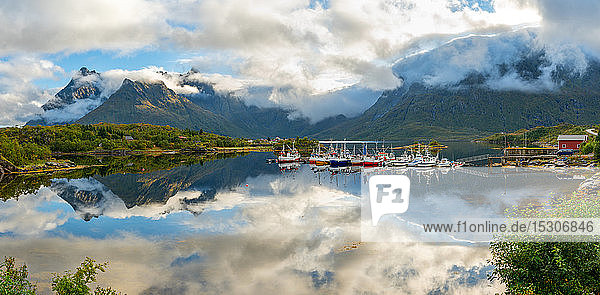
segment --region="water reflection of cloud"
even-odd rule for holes
[[[34,235],[42,233],[49,230],[52,230],[63,224],[74,215],[68,204],[46,187],[42,187],[36,194],[29,194],[20,196],[18,200],[14,199],[10,199],[4,202],[0,202],[0,234],[5,233],[10,233],[16,235]]]
[[[429,245],[414,243],[367,243],[346,251],[340,251],[344,246],[360,240],[360,204],[358,197],[337,188],[296,181],[274,181],[270,177],[247,180],[248,185],[236,189],[219,191],[214,202],[203,204],[204,213],[199,216],[185,219],[192,226],[220,226],[228,220],[207,219],[210,213],[229,212],[231,222],[240,221],[246,222],[234,231],[203,235],[189,235],[178,240],[154,240],[125,235],[118,238],[94,239],[72,236],[57,238],[0,239],[0,255],[13,255],[27,262],[35,278],[42,278],[50,272],[74,267],[86,256],[91,256],[100,261],[111,261],[110,271],[100,277],[100,284],[112,286],[129,294],[249,294],[378,293],[423,294],[439,291],[449,294],[492,294],[500,290],[498,285],[489,286],[483,270],[489,254],[486,248]]]
[[[18,240],[0,239],[0,255],[12,255],[26,261],[35,280],[47,280],[51,272],[73,268],[86,256],[91,256],[100,261],[110,261],[109,272],[100,276],[99,284],[112,286],[129,294],[161,294],[177,292],[181,294],[259,294],[366,293],[425,294],[439,290],[446,294],[494,294],[502,289],[497,285],[491,285],[486,281],[485,260],[489,256],[486,248],[413,244],[367,244],[349,252],[336,252],[334,248],[356,237],[350,232],[335,237],[321,234],[313,235],[291,230],[265,237],[249,233],[236,235],[201,237],[175,242],[157,242],[134,237],[125,237],[117,239],[97,240],[78,237]]]

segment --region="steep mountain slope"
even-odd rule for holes
[[[41,107],[45,112],[27,123],[27,125],[51,125],[65,123],[71,123],[78,119],[101,104],[104,100],[100,97],[101,91],[99,86],[101,78],[100,74],[93,70],[89,71],[86,67],[82,67],[66,86],[55,95],[56,96]]]
[[[99,79],[99,75],[95,70],[89,71],[86,67],[82,67],[79,71],[79,75],[71,79],[69,83],[55,95],[55,99],[52,99],[41,107],[46,111],[53,109],[65,107],[67,105],[72,104],[81,99],[88,99],[99,95],[101,91],[94,82],[97,79]]]
[[[543,125],[555,125],[561,123],[584,124],[594,124],[599,122],[600,102],[600,61],[589,60],[588,68],[582,76],[558,68],[551,73],[559,88],[534,91],[493,89],[486,84],[487,76],[475,72],[453,86],[427,86],[422,83],[417,83],[383,93],[378,102],[360,116],[338,126],[316,133],[317,137],[350,138],[372,138],[401,139],[408,138],[471,139],[484,134]],[[538,66],[544,63],[542,58],[539,62],[521,61],[515,64],[523,78],[536,79]]]
[[[114,77],[105,78],[101,73],[83,67],[56,96],[42,107],[45,112],[26,124],[31,125],[50,125],[66,123],[91,123],[100,121],[117,123],[142,122],[194,129],[203,129],[230,136],[259,137],[290,137],[307,135],[336,125],[347,119],[343,116],[332,117],[313,124],[306,118],[290,119],[291,110],[275,107],[260,107],[247,105],[242,98],[229,94],[217,93],[211,84],[190,79],[190,75],[198,73],[192,70],[184,74],[175,74],[157,71],[171,81],[178,80],[183,85],[190,86],[198,89],[198,93],[178,95],[169,90],[154,91],[150,97],[136,97],[144,93],[134,89],[128,92],[122,89],[116,97],[108,100],[106,88],[114,89]]]
[[[251,105],[247,105],[241,98],[228,94],[220,94],[215,91],[212,85],[204,82],[195,81],[189,78],[190,74],[194,74],[193,70],[181,76],[184,84],[197,88],[199,92],[194,94],[186,95],[192,102],[202,107],[226,118],[236,125],[245,130],[247,136],[254,137],[265,137],[270,136],[291,137],[308,135],[324,129],[332,127],[346,120],[343,115],[329,118],[313,124],[306,118],[302,118],[290,119],[291,110],[275,107],[259,107]]]
[[[100,106],[77,121],[77,123],[88,124],[103,122],[124,124],[129,123],[146,123],[160,125],[168,125],[183,129],[188,128],[198,130],[202,129],[207,131],[234,136],[244,135],[244,131],[224,118],[200,107],[182,96],[178,95],[161,81],[150,83],[141,82],[125,79],[121,87]]]

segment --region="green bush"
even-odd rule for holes
[[[63,275],[55,274],[52,280],[52,290],[58,295],[87,295],[91,294],[98,295],[116,295],[120,294],[111,288],[102,288],[98,286],[92,291],[89,285],[96,282],[96,277],[99,272],[104,272],[108,263],[98,264],[91,258],[87,257],[76,270],[75,272],[67,271]],[[4,262],[0,264],[0,295],[35,295],[37,290],[36,285],[32,283],[28,280],[28,273],[26,265],[20,266],[16,266],[14,257],[5,257]]]
[[[593,159],[596,161],[600,161],[600,136],[596,136],[594,141],[593,142],[594,146],[593,147]],[[596,128],[600,133],[600,127]],[[591,140],[590,143],[592,142]]]
[[[0,263],[0,295],[30,295],[36,294],[36,286],[27,280],[28,274],[26,265],[16,266],[14,258],[10,257],[5,257],[3,263]]]
[[[571,236],[545,236],[546,241],[552,241],[563,240],[563,242],[534,242],[530,239],[526,241],[498,239],[490,244],[491,262],[495,268],[492,273],[491,279],[497,279],[505,285],[507,294],[600,294],[600,245],[595,237],[590,237],[593,242],[584,242],[580,240],[568,242]],[[569,195],[554,195],[543,208],[535,204],[514,207],[506,212],[508,218],[597,218],[600,214],[600,196],[594,190],[580,189]]]
[[[92,258],[87,257],[76,270],[73,274],[68,270],[64,275],[54,274],[52,281],[52,290],[56,292],[59,295],[76,295],[99,294],[106,295],[119,294],[110,288],[102,288],[98,286],[93,293],[88,285],[95,282],[98,272],[104,272],[107,265],[107,263],[101,264],[97,264]]]
[[[589,141],[583,145],[580,149],[580,152],[583,154],[589,154],[593,153],[595,148],[596,148],[596,142],[594,141]]]
[[[40,161],[49,159],[51,155],[50,148],[44,146],[40,146],[34,143],[29,142],[25,142],[21,144],[15,139],[9,138],[0,134],[0,153],[9,161],[15,165],[19,166]]]
[[[563,242],[542,243],[532,242],[496,242],[491,244],[490,251],[492,255],[491,263],[495,266],[491,279],[497,279],[505,285],[507,294],[600,294],[600,243],[591,243],[581,242],[577,243]]]
[[[17,166],[22,166],[50,158],[52,152],[72,153],[93,151],[98,149],[111,150],[144,150],[156,147],[169,150],[176,149],[192,149],[199,146],[206,147],[239,147],[249,145],[246,140],[213,134],[201,131],[183,130],[165,126],[157,126],[145,124],[103,124],[85,125],[74,124],[68,125],[42,126],[32,126],[0,128],[0,154]],[[124,136],[130,136],[133,140],[125,140]]]

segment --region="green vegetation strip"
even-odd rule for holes
[[[591,136],[590,141],[595,137],[586,132],[587,129],[594,129],[598,130],[595,126],[587,125],[559,124],[561,125],[545,127],[547,126],[540,126],[529,129],[522,129],[508,133],[497,133],[478,140],[481,141],[493,144],[504,145],[506,141],[507,146],[524,146],[524,144],[528,146],[534,144],[557,144],[557,139],[559,135],[578,135],[578,134]]]
[[[9,167],[27,168],[27,166],[43,165],[56,154],[107,154],[120,155],[142,153],[182,152],[214,152],[260,150],[269,150],[273,148],[271,140],[250,140],[242,138],[234,138],[201,131],[184,130],[166,126],[160,126],[145,124],[112,124],[103,123],[90,125],[73,124],[69,125],[13,127],[0,129],[0,167],[7,171]],[[311,144],[315,146],[316,142],[305,138],[298,140],[298,147],[306,147]],[[36,168],[27,170],[41,170],[41,166]]]

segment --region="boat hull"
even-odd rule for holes
[[[436,166],[436,163],[425,162],[421,162],[416,165],[416,167],[432,167]]]
[[[334,159],[333,159],[329,161],[330,166],[333,167],[345,167],[350,166],[350,160]]]
[[[327,165],[329,164],[329,162],[324,160],[318,159],[309,159],[309,164],[320,166]]]
[[[281,157],[276,161],[279,163],[292,163],[299,162],[300,160],[300,158],[293,158]]]
[[[394,167],[404,167],[408,165],[408,162],[392,161],[387,165]]]

